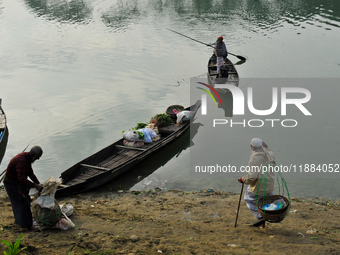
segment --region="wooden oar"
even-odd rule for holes
[[[235,226],[234,226],[236,229],[238,217],[240,206],[240,204],[242,196],[243,191],[244,183],[242,183],[242,186],[239,200],[237,212],[235,223]]]
[[[246,58],[242,56],[233,54],[234,53],[228,52],[228,54],[232,55],[238,58],[243,61],[246,61]]]
[[[170,31],[178,34],[192,40],[202,44],[210,47],[215,48],[213,45],[202,42],[195,39],[187,36],[178,32],[175,31],[168,28],[165,28]],[[233,54],[234,53],[228,52],[228,54],[232,55],[240,59],[241,60],[246,61],[246,58],[242,56]]]

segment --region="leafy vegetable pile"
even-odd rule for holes
[[[156,123],[157,121],[159,127],[166,126],[168,126],[174,124],[173,119],[171,117],[164,113],[160,114],[158,114],[154,116],[151,120],[151,122],[155,122],[156,119]]]

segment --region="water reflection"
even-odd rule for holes
[[[115,30],[123,30],[127,28],[129,24],[130,24],[135,20],[145,17],[146,16],[141,14],[146,10],[142,10],[141,6],[140,8],[138,2],[139,1],[134,0],[132,1],[120,1],[114,6],[109,7],[107,11],[106,9],[102,14],[101,17],[102,21],[107,27],[112,28]]]
[[[25,0],[25,2],[38,16],[42,16],[49,20],[54,20],[59,22],[82,23],[87,23],[91,18],[92,13],[92,9],[87,3],[82,0],[69,0],[71,1],[63,0]]]
[[[161,0],[158,1],[150,0],[139,1],[135,0],[119,1],[107,3],[103,2],[86,2],[82,0],[60,0],[56,1],[48,0],[25,0],[25,3],[39,16],[43,16],[50,20],[55,20],[61,22],[65,22],[87,23],[94,18],[93,11],[98,9],[99,13],[100,21],[110,28],[117,30],[124,30],[135,20],[141,20],[155,14],[169,14],[173,19],[177,14],[183,25],[191,26],[195,24],[199,21],[207,23],[212,22],[218,25],[224,24],[228,24],[235,19],[240,20],[239,24],[250,30],[275,30],[280,27],[285,23],[295,26],[302,26],[306,22],[312,25],[314,21],[319,24],[324,24],[329,31],[330,27],[340,27],[340,3],[333,1],[324,1],[320,0],[311,2],[307,0],[301,1],[266,1],[262,0],[258,1],[247,0],[239,1],[234,1],[178,0],[173,1]]]
[[[320,23],[332,26],[339,27],[340,6],[339,2],[329,1],[314,1],[312,2],[307,0],[303,1],[254,1],[250,0],[238,1],[215,1],[194,0],[190,1],[175,1],[172,7],[174,12],[175,12],[181,16],[186,13],[195,16],[196,19],[200,19],[206,21],[215,21],[219,24],[226,23],[231,20],[240,18],[248,23],[242,24],[251,29],[256,24],[257,28],[274,30],[281,26],[284,23],[292,24],[294,26],[299,26],[304,22],[312,19]]]

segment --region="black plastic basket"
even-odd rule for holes
[[[172,105],[168,107],[166,111],[166,114],[172,118],[176,118],[177,117],[173,110],[175,110],[179,112],[183,111],[184,109],[184,107],[180,105]]]
[[[271,196],[260,197],[262,198],[258,199],[257,206],[258,211],[262,217],[269,221],[270,222],[280,222],[286,217],[288,213],[290,208],[290,204],[289,200],[285,197],[280,195],[269,195]],[[265,210],[262,208],[264,204],[270,204],[274,202],[274,201],[279,199],[283,199],[285,201],[286,205],[286,206],[280,209],[276,210]]]

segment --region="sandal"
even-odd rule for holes
[[[259,227],[263,225],[264,227],[265,223],[265,219],[261,218],[260,219],[251,225],[254,227]]]

